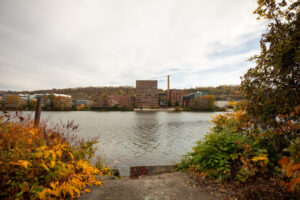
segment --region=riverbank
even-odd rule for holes
[[[129,109],[123,108],[86,108],[78,110],[77,109],[65,110],[52,110],[42,109],[43,112],[74,112],[72,111],[85,112],[93,111],[98,112],[123,112],[144,112],[142,111],[149,112],[157,112],[161,111],[166,112],[174,112],[172,111],[179,112],[197,112],[195,113],[209,112],[213,113],[214,112],[232,112],[233,109],[227,109],[220,108],[222,109],[216,109],[211,111],[199,110],[192,110],[187,108],[179,107],[171,107],[167,108],[134,108]],[[5,109],[5,110],[10,112],[14,112],[19,111],[17,112],[29,111],[33,112],[36,110],[34,109],[21,109],[17,110],[11,109]],[[0,109],[1,111],[1,106]]]
[[[168,112],[177,110],[174,108],[135,108],[134,111],[142,112],[144,111],[151,112],[164,111]]]

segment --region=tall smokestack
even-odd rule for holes
[[[170,76],[168,74],[168,92],[170,88]]]
[[[168,84],[167,97],[167,101],[168,101],[172,100],[170,98],[170,77],[168,74]]]

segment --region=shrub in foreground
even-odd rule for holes
[[[270,129],[264,130],[253,125],[247,118],[247,113],[241,110],[235,112],[219,115],[217,115],[212,121],[216,124],[211,130],[202,140],[198,141],[192,152],[187,154],[178,165],[178,169],[196,172],[200,176],[207,176],[216,179],[243,182],[249,181],[250,179],[254,181],[258,178],[270,178],[277,174],[277,178],[282,180],[278,185],[286,186],[286,189],[291,192],[297,190],[300,186],[300,156],[299,152],[300,146],[300,138],[291,141],[291,145],[284,150],[278,151],[272,147],[278,142],[273,138],[276,138],[277,132],[271,132]],[[295,124],[286,125],[290,131],[294,131]],[[279,169],[282,171],[282,176],[280,176]]]
[[[96,185],[102,185],[101,181],[96,180],[96,175],[107,173],[107,169],[99,169],[89,164],[89,158],[93,156],[95,149],[92,147],[95,141],[88,141],[78,140],[72,145],[63,134],[56,129],[49,129],[45,125],[38,127],[34,127],[32,121],[26,120],[22,117],[18,115],[18,120],[10,121],[6,121],[3,115],[0,118],[0,198],[11,199],[48,199],[52,198],[57,199],[67,199],[79,197],[81,192],[89,192],[87,186]],[[67,129],[76,129],[71,123],[66,126]]]
[[[255,175],[258,170],[262,170],[265,171],[268,163],[267,152],[266,150],[261,148],[255,144],[255,141],[248,137],[240,134],[231,129],[227,129],[219,132],[214,131],[206,135],[202,140],[198,141],[196,146],[193,148],[193,152],[187,154],[178,166],[179,169],[189,170],[191,169],[202,173],[202,175],[212,178],[218,178],[221,180],[227,180],[231,179],[245,182],[250,177]]]

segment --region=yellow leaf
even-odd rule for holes
[[[36,149],[38,151],[42,151],[46,149],[48,147],[44,145],[45,146],[42,146]]]
[[[261,160],[267,163],[269,160],[265,154],[262,154],[262,155],[255,157],[254,157],[250,160],[254,160],[252,161],[256,162]]]
[[[52,156],[53,160],[56,160],[56,154],[53,150],[49,150]]]
[[[68,145],[67,144],[63,144],[62,146],[61,144],[61,150],[62,148],[65,152],[67,149]]]
[[[77,195],[77,197],[80,197],[80,193],[79,189],[75,188],[74,187],[74,191]]]
[[[66,194],[65,182],[64,184],[60,186],[60,189],[63,193],[64,198]]]
[[[45,159],[49,157],[50,153],[50,151],[45,151],[44,153],[44,157]]]
[[[51,186],[54,191],[56,187],[56,184],[53,182],[51,182],[50,185]]]
[[[57,154],[59,158],[61,158],[62,152],[59,148],[56,152],[56,154]]]
[[[62,186],[62,190],[64,194],[64,197],[67,192],[71,195],[72,199],[74,196],[74,192],[71,185],[65,182],[64,183]]]
[[[31,164],[31,163],[25,160],[18,160],[18,162],[11,162],[9,163],[13,165],[24,166],[22,167],[27,168],[29,164],[30,166]]]
[[[49,171],[49,168],[43,163],[41,164],[46,171]]]
[[[51,159],[49,167],[52,168],[55,166],[55,162],[56,161],[52,160]]]
[[[102,181],[97,181],[96,180],[95,185],[100,186],[102,185]]]
[[[85,192],[91,192],[91,191],[88,187],[87,189],[86,187]]]
[[[58,189],[54,190],[53,191],[52,189],[51,194],[57,197],[60,197],[60,190]]]
[[[48,198],[48,196],[47,198],[48,194],[51,190],[47,188],[44,189],[44,190],[39,193],[39,198],[42,200],[47,200]]]
[[[69,191],[69,193],[73,199],[74,197],[74,192],[72,188],[70,187],[68,191]]]
[[[31,165],[31,163],[25,160],[21,160],[17,161],[21,163],[22,164],[20,165],[26,168],[29,166],[27,165]]]
[[[68,152],[68,153],[72,160],[73,159],[74,161],[74,155],[70,152]]]

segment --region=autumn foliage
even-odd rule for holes
[[[71,110],[72,106],[72,99],[70,97],[58,96],[53,96],[52,99],[52,109],[55,110]]]
[[[7,121],[7,116],[0,116],[0,198],[11,199],[69,199],[79,197],[82,192],[89,192],[87,186],[96,185],[100,186],[103,182],[96,180],[96,175],[107,174],[109,169],[99,169],[93,166],[89,163],[89,159],[93,154],[95,149],[91,146],[96,142],[78,140],[76,144],[71,144],[63,134],[56,129],[50,129],[43,125],[39,127],[34,127],[32,121],[24,119],[20,114],[13,120]],[[66,126],[67,129],[72,129],[75,127],[71,124]]]
[[[206,95],[204,96],[199,96],[194,99],[193,98],[189,104],[190,104],[186,109],[186,110],[199,111],[213,111],[215,108],[215,97],[212,95]]]
[[[6,98],[5,102],[4,100],[4,105],[6,108],[15,109],[20,109],[26,105],[26,101],[18,96],[19,95],[8,95]]]
[[[300,190],[300,139],[299,137],[288,147],[290,148],[286,149],[290,154],[290,157],[285,156],[280,159],[278,163],[282,166],[281,167],[282,175],[288,178],[288,181],[285,182],[288,191],[293,191],[297,189]]]

